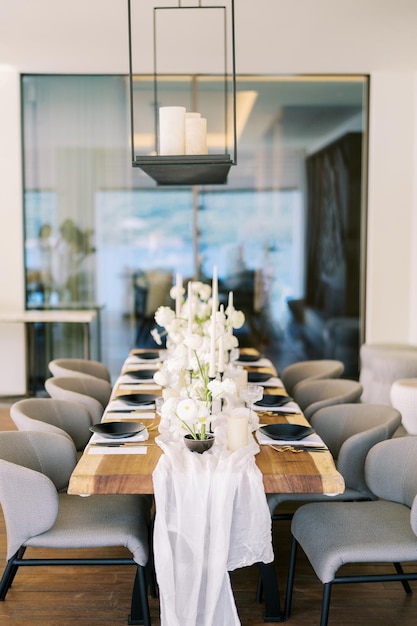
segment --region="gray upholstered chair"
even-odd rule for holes
[[[5,520],[7,536],[7,564],[0,582],[0,600],[4,600],[20,566],[63,565],[136,565],[136,574],[132,599],[132,623],[150,624],[145,572],[148,559],[148,535],[150,519],[150,501],[148,496],[124,495],[104,495],[82,498],[58,492],[67,482],[73,468],[75,452],[72,442],[66,437],[52,433],[8,431],[0,433],[0,500]],[[85,557],[67,558],[67,549],[81,549],[106,548],[111,546],[125,547],[131,552],[130,556],[110,558],[106,555],[102,559],[87,553]],[[23,558],[27,547],[62,550],[62,555],[55,558],[36,557],[33,550],[29,559]]]
[[[67,377],[70,376],[91,376],[111,382],[111,377],[108,368],[102,363],[98,361],[79,358],[58,358],[50,361],[48,365],[50,371],[53,376]]]
[[[294,389],[292,394],[295,400],[302,410],[306,418],[309,420],[315,412],[322,408],[339,404],[352,403],[359,402],[362,392],[362,387],[360,383],[356,381],[347,379],[317,379],[319,380],[306,381],[298,383]]]
[[[90,414],[86,406],[78,402],[49,398],[27,398],[14,403],[10,409],[10,415],[18,430],[23,431],[54,432],[58,434],[69,436],[74,443],[77,450],[83,451],[92,434],[89,429],[92,424]]]
[[[297,510],[293,518],[291,528],[293,536],[285,612],[286,619],[290,614],[293,590],[297,547],[299,544],[307,556],[316,574],[324,585],[321,620],[321,626],[327,626],[331,592],[333,584],[398,580],[402,582],[406,593],[412,593],[408,581],[417,579],[417,572],[403,572],[401,562],[417,561],[417,437],[401,437],[379,443],[372,448],[366,460],[365,473],[368,488],[377,496],[377,500],[362,502],[313,503],[304,505]],[[337,575],[338,570],[345,564],[377,563],[394,563],[395,569],[373,574]]]
[[[78,402],[86,406],[90,413],[92,424],[98,423],[101,419],[105,408],[109,401],[112,389],[110,384],[106,381],[91,377],[50,377],[45,382],[45,389],[52,398]]]
[[[310,423],[329,448],[335,461],[337,469],[342,475],[345,481],[345,491],[341,494],[329,496],[322,494],[292,494],[286,493],[268,494],[267,499],[273,520],[292,518],[292,513],[280,514],[276,511],[281,504],[292,502],[296,504],[309,501],[365,500],[374,499],[374,495],[369,489],[365,480],[365,462],[368,452],[376,443],[391,438],[401,422],[401,414],[395,409],[386,405],[351,403],[322,408],[313,415]]]
[[[337,469],[342,475],[345,481],[345,492],[335,495],[296,493],[275,493],[267,495],[268,504],[273,521],[287,520],[293,518],[293,511],[289,510],[289,504],[296,508],[299,504],[314,501],[325,501],[334,502],[339,501],[370,500],[375,499],[375,495],[369,490],[365,480],[365,462],[368,452],[376,443],[391,438],[401,422],[401,414],[395,409],[385,405],[353,403],[333,406],[323,408],[316,412],[311,419],[311,424],[327,445],[335,461]],[[262,595],[262,588],[260,577],[258,582],[257,597],[260,602]],[[285,513],[281,510],[285,504]]]
[[[360,347],[360,371],[359,380],[363,387],[363,391],[361,399],[362,402],[373,402],[391,405],[390,392],[392,383],[398,379],[411,378],[417,377],[417,346],[409,344],[383,343],[370,344],[366,343]]]
[[[315,360],[299,361],[288,366],[281,372],[280,377],[288,394],[292,395],[295,387],[299,382],[307,380],[313,380],[325,378],[338,378],[343,374],[344,366],[343,362],[336,360],[323,359],[319,360]]]

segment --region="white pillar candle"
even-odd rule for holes
[[[185,155],[185,117],[186,111],[185,107],[175,106],[160,107],[159,112],[159,155]]]
[[[242,412],[243,413],[235,413],[227,417],[227,436],[228,448],[231,452],[248,445],[248,415]]]
[[[185,122],[185,155],[202,155],[208,153],[207,138],[207,121],[205,118],[197,117],[186,117]]]
[[[176,318],[180,316],[181,309],[182,291],[182,278],[181,274],[177,273],[176,276],[176,306],[175,310],[176,314]]]

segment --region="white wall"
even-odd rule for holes
[[[417,81],[417,2],[412,0],[273,0],[236,0],[236,42],[237,72],[263,74],[369,74],[371,79],[369,155],[369,209],[366,294],[366,340],[371,341],[400,341],[417,343],[417,251],[416,183],[417,161],[416,87]],[[3,287],[0,293],[0,311],[23,306],[23,294],[20,139],[18,129],[19,84],[16,73],[126,73],[128,69],[127,52],[127,0],[72,0],[71,4],[52,0],[0,0],[0,62],[14,68],[0,84],[0,174],[2,182],[0,186],[0,263]],[[143,72],[152,72],[151,56],[144,58]],[[0,359],[7,341],[1,333]],[[175,51],[175,35],[167,44]],[[145,49],[151,50],[149,39],[144,39]],[[24,358],[22,339],[18,357]],[[5,365],[0,362],[2,376]]]

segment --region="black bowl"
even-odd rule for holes
[[[103,437],[115,439],[120,438],[131,437],[146,429],[146,425],[135,422],[130,422],[116,421],[114,422],[105,422],[91,426],[90,431],[103,436]]]
[[[134,356],[140,359],[147,360],[152,360],[159,359],[160,355],[159,356],[159,351],[150,351],[148,352],[140,352],[134,353]]]
[[[145,381],[152,380],[153,380],[154,375],[157,370],[153,369],[154,370],[142,370],[126,371],[126,374],[136,379]]]
[[[312,427],[293,424],[270,424],[268,425],[262,426],[258,429],[266,435],[275,440],[285,440],[292,441],[300,440],[310,435],[316,433]]]
[[[248,372],[248,383],[259,383],[261,384],[268,381],[273,376],[269,373],[259,372]]]
[[[262,358],[260,354],[240,354],[238,360],[238,361],[243,362],[249,363],[258,361],[261,357]]]
[[[270,408],[275,407],[279,407],[283,406],[288,403],[293,401],[293,398],[283,395],[278,395],[273,394],[269,395],[264,395],[262,399],[253,403],[258,407]]]
[[[129,405],[141,406],[145,406],[149,405],[151,407],[155,407],[155,401],[158,396],[154,394],[147,394],[134,393],[130,394],[123,394],[119,395],[114,399],[119,400],[124,402]]]

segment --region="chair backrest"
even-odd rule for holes
[[[359,380],[363,387],[361,402],[373,402],[391,405],[390,394],[391,385],[396,380],[406,378],[412,378],[417,377],[417,347],[410,344],[396,344],[363,344],[360,349],[360,371]]]
[[[55,433],[12,431],[2,431],[0,435],[0,459],[19,465],[43,474],[48,477],[58,491],[64,490],[67,486],[71,475],[77,462],[77,456],[75,446],[69,438]]]
[[[59,509],[58,491],[62,490],[67,486],[69,478],[76,464],[76,452],[73,443],[66,437],[50,433],[38,432],[0,431],[0,501],[4,516],[7,533],[7,559],[10,559],[27,540],[50,529],[55,522]]]
[[[51,360],[48,365],[50,371],[53,376],[65,377],[72,376],[92,376],[106,381],[111,382],[110,372],[104,364],[98,361],[78,358],[62,358]]]
[[[54,432],[71,438],[77,450],[83,450],[90,438],[92,433],[89,429],[91,425],[91,419],[90,414],[86,406],[79,403],[66,400],[47,398],[27,398],[14,403],[10,409],[11,418],[20,431]]]
[[[108,402],[112,391],[111,386],[107,381],[92,378],[82,377],[50,377],[45,382],[45,388],[49,395],[53,398],[73,401],[78,402],[86,406],[90,413],[92,424],[98,423],[101,419],[104,409]]]
[[[336,462],[338,470],[345,479],[346,487],[350,488],[372,497],[365,479],[365,460],[370,449],[377,443],[391,438],[401,423],[401,414],[395,409],[385,405],[354,403],[349,403],[322,408],[311,417],[311,424],[328,446]]]
[[[280,377],[289,395],[292,395],[296,385],[302,381],[326,378],[339,378],[342,374],[344,370],[344,365],[341,361],[335,360],[315,360],[299,361],[288,366],[280,373]]]
[[[312,415],[322,408],[339,404],[359,402],[362,392],[362,387],[359,382],[347,379],[320,379],[299,383],[294,390],[293,395],[295,400],[303,411],[307,419],[311,419]]]
[[[411,436],[406,436],[379,443],[372,448],[367,457],[365,467],[365,475],[368,486],[379,498],[401,503],[411,508],[411,526],[415,535],[417,532],[417,437]]]

